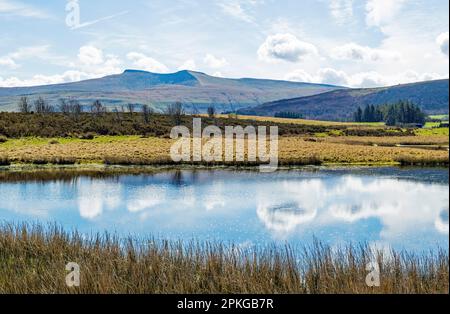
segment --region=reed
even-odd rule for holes
[[[107,234],[85,237],[76,232],[69,233],[57,226],[25,225],[0,225],[0,293],[37,293],[41,294],[60,293],[91,293],[95,294],[112,293],[129,293],[133,294],[152,293],[307,293],[315,294],[350,293],[449,293],[449,260],[447,251],[429,252],[419,256],[405,252],[377,251],[366,245],[332,248],[317,241],[312,245],[302,248],[272,246],[247,248],[208,242],[176,242],[151,239],[145,240],[123,239]],[[65,281],[65,265],[69,262],[79,263],[81,271],[81,286],[74,288],[67,287]],[[372,260],[379,261],[381,272],[381,287],[368,287],[365,279],[367,275],[366,266]]]

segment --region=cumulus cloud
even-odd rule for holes
[[[331,14],[338,24],[344,24],[352,20],[353,14],[353,0],[331,0],[329,5],[330,7],[330,12]]]
[[[285,79],[293,81],[335,85],[362,88],[366,88],[388,86],[411,83],[415,82],[432,80],[445,78],[437,73],[424,73],[420,74],[412,70],[399,73],[395,75],[384,75],[376,71],[358,72],[360,73],[349,74],[344,71],[331,68],[322,68],[315,73],[311,74],[301,69],[292,72],[287,75]]]
[[[195,60],[191,59],[187,60],[186,60],[183,64],[178,67],[178,70],[189,70],[193,71],[197,70],[197,66]]]
[[[222,68],[228,64],[227,60],[224,58],[218,58],[211,54],[207,54],[204,59],[204,63],[211,68],[216,69]]]
[[[359,45],[355,43],[350,43],[334,48],[331,54],[332,58],[339,60],[371,61],[374,62],[388,60],[399,60],[402,56],[396,52],[373,48]]]
[[[258,51],[258,56],[260,60],[265,61],[271,61],[282,60],[290,62],[297,62],[302,61],[305,57],[314,55],[318,55],[318,50],[313,44],[305,42],[300,40],[295,36],[289,33],[279,34],[269,36],[266,40],[260,47]]]
[[[437,37],[436,41],[440,48],[442,52],[443,53],[448,56],[449,56],[449,32],[444,32]]]
[[[78,81],[86,79],[94,78],[95,76],[91,74],[79,71],[67,71],[61,74],[49,75],[43,75],[39,74],[32,77],[28,79],[22,79],[15,77],[11,77],[4,79],[0,78],[0,86],[5,87],[31,86],[47,85],[52,84],[58,84],[62,83]]]
[[[366,6],[366,24],[369,26],[373,26],[380,27],[392,21],[407,0],[368,0]]]
[[[320,69],[318,72],[318,79],[323,83],[334,85],[344,86],[349,85],[349,78],[347,74],[343,71],[339,71],[331,68],[323,68],[325,69]]]
[[[169,71],[168,67],[151,57],[147,56],[144,54],[136,52],[131,52],[127,54],[127,56],[128,60],[132,61],[134,66],[138,67],[139,69],[151,72],[162,73],[168,73]]]
[[[13,52],[8,54],[4,56],[0,56],[0,66],[7,67],[14,69],[20,67],[19,61],[25,59],[29,58],[38,57],[43,58],[47,52],[49,47],[50,46],[44,45],[42,46],[36,46],[22,47]]]
[[[68,67],[73,69],[65,71],[61,74],[48,75],[38,74],[26,79],[22,79],[17,77],[0,78],[0,86],[6,87],[29,86],[34,86],[72,82],[77,81],[102,77],[107,75],[116,74],[121,72],[120,66],[122,62],[119,58],[114,55],[108,54],[105,55],[102,50],[92,46],[84,46],[79,49],[77,61],[67,64]],[[46,51],[43,47],[29,47],[20,49],[9,55],[18,60],[29,56],[34,53]]]
[[[103,63],[104,59],[103,58],[103,51],[93,46],[84,46],[80,48],[79,52],[78,57],[81,63],[85,65],[97,65]]]
[[[310,83],[315,82],[315,78],[309,73],[306,71],[302,69],[298,69],[288,74],[285,78],[286,80],[299,82],[303,82]]]

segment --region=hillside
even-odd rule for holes
[[[273,116],[277,113],[282,112],[290,112],[301,113],[307,119],[330,120],[346,120],[351,119],[353,114],[359,106],[363,107],[368,104],[378,105],[382,104],[395,102],[399,100],[409,100],[417,104],[426,112],[432,114],[448,114],[449,110],[449,80],[442,80],[432,81],[378,88],[364,89],[341,89],[317,95],[269,102],[252,108],[244,109],[239,111],[240,114],[264,116]]]
[[[64,97],[74,97],[83,103],[87,104],[97,99],[101,100],[105,105],[112,106],[129,103],[148,104],[160,109],[171,102],[180,101],[187,104],[188,110],[204,111],[212,104],[216,105],[218,111],[231,111],[241,108],[259,105],[266,102],[286,98],[309,96],[338,89],[336,86],[282,81],[254,79],[231,79],[214,77],[199,72],[185,71],[169,74],[159,74],[134,70],[127,70],[121,74],[95,79],[71,83],[34,87],[0,88],[0,110],[14,110],[20,96],[27,96],[34,98],[41,96],[53,103]]]

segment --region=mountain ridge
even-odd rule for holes
[[[307,96],[339,89],[344,87],[322,84],[304,83],[276,80],[245,78],[236,79],[215,77],[200,72],[185,70],[166,74],[154,73],[140,70],[128,69],[121,73],[108,76],[75,82],[40,86],[0,88],[0,110],[14,110],[14,105],[22,95],[32,98],[41,96],[51,102],[57,102],[59,98],[74,97],[86,104],[98,99],[108,106],[117,106],[128,103],[144,103],[153,105],[157,109],[163,109],[165,105],[179,100],[191,107],[196,107],[202,111],[211,105],[219,105],[218,111],[226,111],[253,106],[286,97],[294,97]]]

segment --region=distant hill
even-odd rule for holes
[[[231,79],[214,77],[199,72],[185,71],[169,74],[159,74],[135,70],[127,70],[121,74],[78,82],[34,87],[0,88],[0,110],[15,110],[18,99],[22,96],[28,96],[32,99],[41,96],[53,103],[64,97],[74,97],[84,104],[88,104],[98,99],[108,106],[118,106],[129,103],[142,104],[149,104],[160,110],[168,104],[178,101],[185,103],[192,110],[204,111],[212,104],[216,105],[218,111],[232,111],[242,108],[259,105],[266,102],[281,99],[314,95],[342,88],[330,85],[302,83],[284,81],[253,79],[248,78],[238,79]]]
[[[329,120],[346,120],[351,119],[353,114],[359,106],[363,107],[368,104],[372,104],[377,105],[395,102],[399,100],[409,100],[420,106],[424,111],[430,114],[448,114],[449,110],[449,80],[444,80],[430,81],[389,87],[365,89],[342,89],[316,95],[312,96],[281,100],[267,103],[251,108],[240,110],[238,113],[252,115],[269,116],[273,116],[281,112],[290,112],[302,114],[304,118],[308,119]]]

